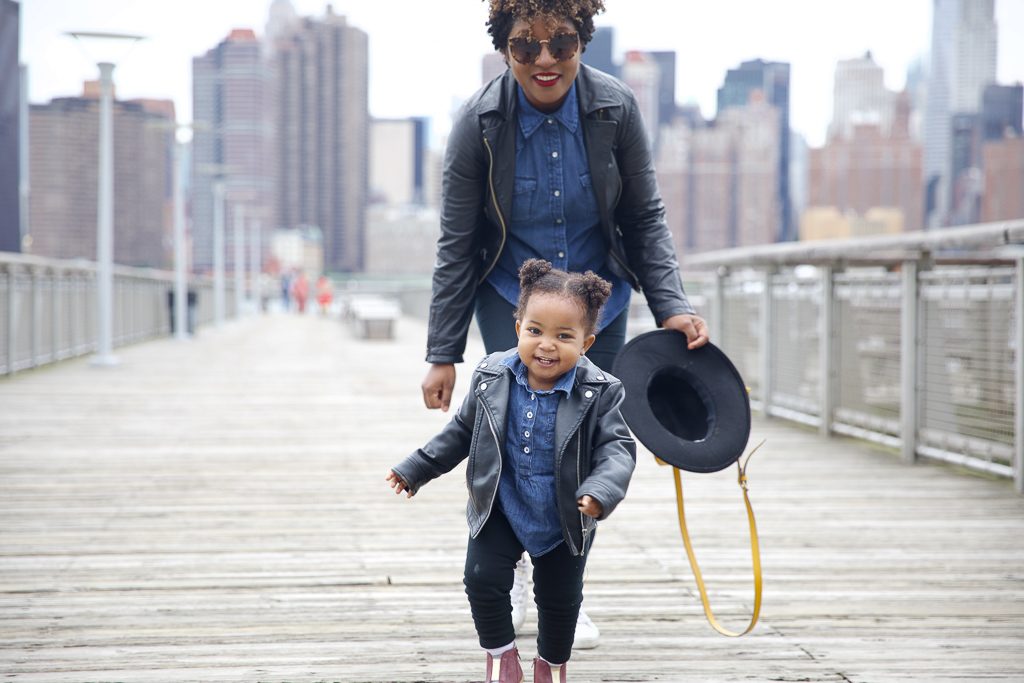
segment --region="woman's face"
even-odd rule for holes
[[[549,42],[542,43],[539,56],[530,64],[523,64],[515,58],[514,52],[506,44],[505,55],[515,78],[522,88],[528,101],[540,111],[553,112],[560,107],[574,81],[579,69],[581,47],[577,39],[572,57],[561,61],[556,60]],[[576,28],[570,20],[547,17],[539,17],[531,23],[523,19],[517,20],[510,31],[509,39],[527,38],[537,41],[546,41],[564,34],[576,34]]]

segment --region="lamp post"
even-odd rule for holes
[[[246,268],[245,255],[245,204],[238,204],[234,206],[233,217],[234,232],[233,236],[234,242],[234,277],[235,291],[234,295],[235,305],[235,315],[236,319],[240,318],[245,305],[246,298],[245,275]]]
[[[260,219],[256,218],[251,224],[250,251],[250,294],[253,304],[253,310],[262,311],[262,283],[261,279],[262,271],[262,224]]]
[[[214,207],[213,246],[214,312],[214,322],[217,327],[222,327],[225,317],[225,236],[224,232],[225,210],[225,189],[223,179],[218,176],[215,180],[213,185]]]
[[[98,49],[107,54],[97,61],[100,75],[99,148],[99,164],[97,218],[97,341],[96,354],[91,361],[95,365],[106,366],[117,365],[117,360],[113,353],[113,165],[113,71],[116,63],[108,56],[110,47],[116,45],[123,49],[144,38],[136,35],[88,32],[68,32],[90,52]]]

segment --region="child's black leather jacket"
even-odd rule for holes
[[[619,411],[624,395],[621,383],[583,357],[577,366],[575,383],[570,395],[559,402],[556,419],[555,480],[557,501],[564,539],[574,556],[585,554],[596,520],[580,513],[576,501],[581,495],[589,495],[601,503],[604,520],[624,498],[635,464],[635,444]],[[490,355],[478,364],[471,379],[470,390],[457,413],[439,434],[393,469],[414,494],[425,483],[449,471],[468,457],[466,474],[468,491],[467,518],[471,534],[475,537],[484,526],[496,501],[505,441],[510,383],[515,382],[513,371],[501,363],[502,359],[517,352],[513,350]]]

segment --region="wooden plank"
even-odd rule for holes
[[[387,468],[443,426],[450,416],[424,410],[419,395],[424,327],[414,320],[399,319],[394,342],[360,340],[336,320],[280,315],[236,322],[181,344],[168,339],[120,349],[121,367],[100,370],[79,359],[0,381],[0,669],[8,681],[475,681],[483,667],[461,582],[466,536],[462,471],[433,482],[412,502],[392,495],[382,480]],[[719,637],[706,624],[679,538],[670,473],[642,452],[628,498],[600,531],[588,568],[585,605],[603,632],[600,648],[573,654],[571,681],[1024,681],[1024,502],[1009,485],[936,465],[904,466],[893,453],[845,439],[822,440],[813,430],[757,419],[753,436],[769,440],[749,469],[760,530],[766,579],[762,621],[753,635],[737,640]],[[728,625],[745,624],[752,598],[747,526],[733,472],[683,477],[691,529],[716,611]],[[532,611],[519,641],[525,661],[535,654],[536,616]],[[456,401],[465,389],[466,373],[461,372]],[[466,357],[483,353],[474,340]]]

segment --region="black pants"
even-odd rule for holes
[[[485,282],[478,286],[475,303],[476,319],[488,354],[513,348],[518,342],[515,332],[514,306],[506,301],[490,284]],[[600,368],[611,373],[617,355],[625,344],[628,307],[597,335],[595,342],[585,355]]]
[[[481,646],[488,649],[502,647],[515,639],[511,615],[510,593],[513,583],[515,566],[524,550],[504,515],[496,505],[482,531],[468,542],[464,579],[465,588]],[[559,664],[568,661],[574,640],[576,621],[583,598],[582,590],[586,556],[573,556],[564,542],[542,556],[533,558],[534,593],[538,611],[538,654],[547,661]]]

